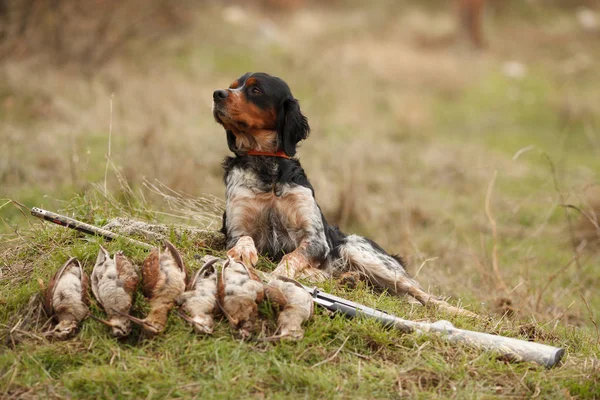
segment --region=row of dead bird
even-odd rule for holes
[[[172,244],[166,241],[163,249],[154,248],[142,264],[141,271],[142,292],[149,301],[150,311],[146,318],[140,319],[129,315],[140,279],[139,269],[119,251],[112,259],[107,250],[101,247],[91,277],[91,286],[93,294],[108,316],[107,321],[93,316],[89,309],[89,280],[77,258],[70,258],[52,278],[46,289],[44,305],[48,316],[52,316],[57,323],[49,335],[61,339],[67,339],[76,333],[81,322],[89,316],[111,327],[113,335],[120,338],[128,336],[132,329],[131,321],[141,325],[145,336],[151,337],[160,333],[165,329],[169,312],[178,304],[178,314],[192,325],[197,333],[212,334],[216,315],[222,314],[243,338],[251,337],[258,313],[258,305],[266,297],[279,308],[277,335],[261,340],[277,340],[283,338],[299,339],[303,337],[302,323],[310,318],[313,312],[313,298],[297,282],[282,278],[274,278],[267,275],[269,283],[264,285],[251,264],[229,257],[225,260],[209,256],[202,257],[203,265],[189,280],[187,269],[179,252]]]

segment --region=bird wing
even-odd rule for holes
[[[90,302],[89,289],[90,284],[89,279],[83,268],[81,264],[78,260],[75,260],[80,271],[81,283],[82,284],[81,289],[82,300],[85,305],[89,306]]]
[[[91,285],[92,291],[97,300],[102,304],[103,302],[100,295],[99,288],[99,283],[100,279],[99,275],[101,274],[100,270],[101,266],[105,268],[106,259],[110,260],[110,255],[107,250],[100,246],[100,247],[96,262],[93,269],[91,276]]]
[[[278,287],[276,283],[278,281],[273,281],[267,285],[266,290],[266,294],[269,300],[279,305],[282,310],[286,306],[288,302],[287,296],[283,292],[280,287]]]
[[[278,275],[275,277],[279,280],[286,282],[292,283],[298,287],[304,289],[304,286],[299,282],[291,278],[282,275]]]
[[[217,291],[217,297],[218,299],[217,304],[219,308],[222,313],[231,324],[236,325],[238,320],[233,319],[231,315],[224,309],[225,287],[224,280],[225,280],[224,276],[229,265],[232,261],[229,256],[223,265],[220,275],[218,276]]]
[[[44,306],[46,313],[49,317],[54,314],[53,301],[54,294],[58,281],[60,280],[66,269],[72,262],[77,260],[76,257],[72,257],[66,262],[63,265],[55,274],[50,281],[47,288],[45,293]]]
[[[247,271],[250,278],[251,279],[260,283],[262,287],[263,283],[262,280],[259,278],[255,271],[253,267],[247,267],[243,264]],[[264,294],[265,296],[264,290],[262,290],[257,293],[256,303],[261,303],[264,299]]]
[[[194,290],[195,288],[196,282],[199,277],[204,277],[209,273],[211,274],[215,272],[215,268],[214,264],[221,260],[216,257],[210,257],[204,264],[201,268],[197,270],[189,281],[186,290]]]
[[[142,291],[145,297],[149,298],[153,297],[153,293],[160,278],[159,253],[159,249],[154,248],[145,260],[144,260],[142,268]]]
[[[131,296],[135,291],[138,285],[139,281],[139,277],[135,267],[128,258],[121,253],[117,253],[115,256],[116,267],[118,278],[123,284],[124,291]]]
[[[223,302],[225,295],[225,274],[230,262],[231,262],[230,258],[228,258],[223,265],[220,274],[218,275],[217,282],[217,297],[219,300],[220,307],[223,303]]]
[[[184,280],[186,280],[189,275],[187,271],[187,269],[179,252],[175,247],[173,244],[166,240],[165,239],[164,243],[167,249],[171,254],[180,270],[184,273]]]

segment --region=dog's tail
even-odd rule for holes
[[[338,257],[334,262],[337,271],[355,271],[366,278],[374,285],[388,290],[396,294],[408,294],[424,305],[434,305],[444,309],[453,314],[477,317],[472,312],[456,307],[425,292],[416,281],[408,275],[404,268],[402,260],[398,257],[390,255],[372,240],[356,235],[349,235],[340,240],[334,251]]]

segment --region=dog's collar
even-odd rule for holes
[[[254,150],[249,150],[246,154],[250,156],[266,156],[277,157],[289,159],[291,158],[282,150],[275,152],[269,152]]]

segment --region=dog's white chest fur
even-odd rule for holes
[[[287,252],[293,251],[309,231],[319,230],[323,232],[323,225],[320,211],[309,188],[291,183],[277,183],[269,186],[262,182],[254,171],[235,168],[229,174],[226,181],[227,189],[226,214],[227,214],[226,225],[229,240],[235,241],[242,236],[251,236],[254,240],[259,251],[270,253],[273,257],[272,251],[277,250]]]

